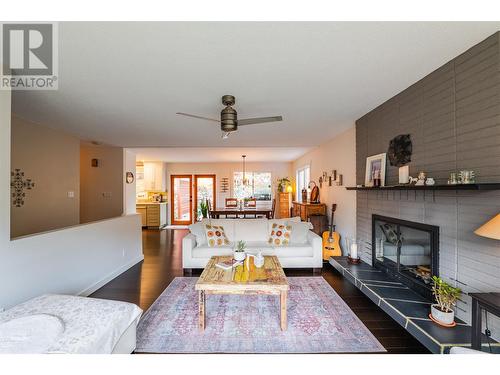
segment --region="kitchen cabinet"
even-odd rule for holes
[[[142,222],[142,226],[146,226],[149,228],[161,228],[167,225],[167,203],[146,203],[142,204],[137,204],[136,209],[137,213],[141,214]]]
[[[144,187],[145,191],[166,191],[167,187],[166,180],[166,170],[164,162],[144,162]]]
[[[136,212],[141,215],[141,222],[143,227],[147,226],[147,210],[146,205],[139,205],[139,203],[136,207]]]

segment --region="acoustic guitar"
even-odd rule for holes
[[[342,251],[340,245],[340,236],[335,230],[334,219],[334,215],[336,208],[337,204],[332,204],[331,217],[331,222],[329,226],[329,230],[322,233],[322,237],[323,249],[323,260],[328,261],[330,257],[335,256],[342,256]]]

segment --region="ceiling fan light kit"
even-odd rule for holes
[[[237,111],[232,107],[235,103],[235,97],[232,95],[224,95],[222,98],[222,104],[226,106],[221,112],[219,120],[207,117],[190,114],[182,112],[176,112],[176,114],[199,119],[216,122],[219,122],[222,133],[222,138],[227,139],[230,133],[237,131],[238,125],[242,126],[247,125],[264,123],[282,121],[282,116],[278,116],[244,119],[238,120],[237,115]]]

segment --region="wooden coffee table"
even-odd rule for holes
[[[215,266],[220,262],[231,260],[233,256],[213,256],[208,263],[195,286],[195,290],[199,291],[199,326],[200,330],[205,330],[205,304],[206,296],[212,294],[255,294],[280,295],[280,323],[282,331],[287,329],[287,297],[289,286],[286,277],[277,257],[275,256],[265,256],[265,262],[263,267],[257,269],[252,263],[249,270],[246,266],[239,266],[230,270],[224,270]]]

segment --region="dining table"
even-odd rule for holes
[[[234,216],[237,218],[254,218],[258,215],[260,216],[264,216],[269,219],[272,218],[272,208],[243,207],[243,208],[236,207],[221,207],[210,210],[210,216],[217,219],[223,216],[227,217],[230,216]]]

